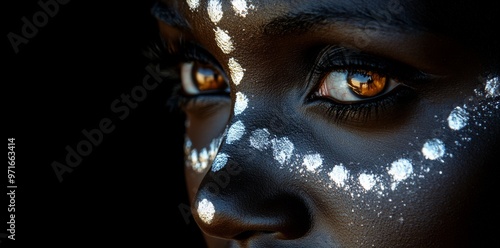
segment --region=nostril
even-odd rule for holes
[[[258,193],[251,197],[243,195],[233,191],[232,194],[212,194],[206,189],[202,189],[198,193],[194,207],[195,219],[200,227],[207,235],[225,239],[248,240],[262,235],[271,236],[275,239],[280,240],[286,240],[297,239],[304,236],[311,228],[312,218],[308,207],[303,198],[303,197],[283,192],[277,195],[275,192],[266,196],[265,191],[252,191]]]

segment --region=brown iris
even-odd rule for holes
[[[227,85],[224,78],[218,71],[218,70],[207,64],[204,64],[199,62],[195,62],[192,69],[192,77],[197,88],[201,91],[221,90],[226,89]]]
[[[347,80],[349,88],[360,97],[372,97],[377,95],[384,90],[385,86],[387,82],[387,78],[377,73],[369,72],[363,72],[362,73],[358,72],[349,73],[347,76]]]

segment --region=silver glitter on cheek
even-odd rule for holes
[[[217,155],[212,165],[211,171],[216,172],[223,168],[227,163],[228,159],[228,155],[223,153]]]
[[[190,168],[194,171],[200,173],[204,172],[208,167],[212,161],[214,161],[216,155],[218,151],[218,147],[220,146],[222,138],[220,137],[216,138],[212,140],[208,147],[204,147],[199,151],[196,149],[192,148],[192,143],[190,139],[186,136],[184,147],[185,159],[185,165]]]
[[[363,173],[359,176],[359,182],[361,185],[365,190],[370,190],[374,185],[375,187],[376,181],[377,183],[375,176],[371,174],[367,174]]]
[[[228,144],[232,144],[234,142],[238,140],[243,136],[245,132],[245,128],[244,124],[240,121],[236,121],[229,129],[227,135],[226,143]]]
[[[431,160],[435,160],[441,158],[445,153],[445,147],[444,143],[441,140],[437,139],[433,139],[429,140],[424,144],[422,148],[422,152],[425,158]]]
[[[309,171],[313,172],[322,165],[323,161],[323,160],[320,154],[311,154],[309,155],[305,155],[303,160],[303,164],[302,165]]]
[[[252,132],[250,139],[250,143],[251,147],[258,149],[260,151],[262,151],[268,147],[270,143],[269,136],[270,138],[270,134],[268,130],[266,129],[257,129]]]
[[[278,161],[281,165],[283,165],[290,160],[291,156],[293,155],[294,147],[293,143],[286,137],[282,137],[284,138],[276,139],[276,138],[271,141],[272,145],[274,159]]]
[[[498,77],[494,77],[494,78],[487,80],[485,86],[485,91],[487,95],[487,97],[495,97],[500,96],[500,84],[499,79]]]
[[[240,114],[247,108],[248,104],[248,99],[243,93],[239,92],[237,92],[236,95],[236,99],[234,109],[235,116]]]
[[[205,199],[203,199],[198,203],[197,212],[200,219],[207,224],[211,224],[214,216],[215,214],[215,210],[214,206],[209,200]]]
[[[458,106],[457,107],[456,106],[451,112],[447,119],[448,123],[448,126],[453,130],[459,130],[466,126],[468,122],[469,119],[468,112],[464,109]]]
[[[342,164],[338,164],[340,165],[335,165],[331,172],[328,174],[331,180],[335,182],[339,187],[343,187],[345,183],[349,176],[349,172],[346,169]]]
[[[209,160],[209,156],[206,148],[202,148],[198,156],[199,156],[200,169],[201,168],[203,170],[207,168],[210,161]]]
[[[412,162],[407,159],[403,159],[403,158],[398,160],[391,163],[391,167],[388,172],[391,176],[393,180],[393,184],[391,186],[392,190],[395,190],[396,187],[399,182],[408,178],[413,172],[413,167]]]

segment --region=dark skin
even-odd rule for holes
[[[233,8],[230,1],[223,1],[220,12],[206,1],[163,1],[163,15],[158,15],[159,27],[167,48],[175,54],[194,46],[197,51],[179,62],[182,102],[181,107],[186,114],[186,180],[194,218],[203,232],[209,247],[468,247],[494,244],[498,220],[498,204],[493,202],[499,188],[494,179],[499,173],[497,161],[500,119],[498,85],[498,42],[491,37],[495,24],[494,6],[479,2],[391,1],[324,1],[241,1]],[[204,148],[214,157],[201,155]],[[199,161],[208,161],[208,167]],[[210,149],[211,142],[217,149]]]

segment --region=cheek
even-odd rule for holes
[[[185,160],[185,176],[190,199],[194,196],[203,178],[208,171],[217,154],[219,146],[221,143],[230,111],[229,103],[226,103],[222,106],[210,111],[202,110],[187,110],[186,112],[184,152]]]
[[[487,172],[498,164],[494,154],[498,153],[497,140],[500,135],[499,123],[500,117],[500,99],[498,79],[491,79],[463,100],[453,103],[455,107],[433,106],[418,114],[423,120],[420,125],[411,124],[417,128],[386,139],[393,141],[369,156],[374,160],[366,163],[360,162],[359,157],[350,156],[351,159],[339,159],[339,157],[327,157],[327,163],[334,166],[325,167],[324,175],[316,180],[324,187],[332,190],[343,198],[344,207],[330,207],[326,212],[335,213],[336,216],[372,216],[385,220],[396,228],[398,223],[403,224],[417,215],[422,217],[431,213],[444,219],[453,217],[451,213],[459,214],[469,208],[469,204],[479,205],[485,203],[475,202],[477,192],[494,192],[497,187],[484,187],[485,182],[479,182],[476,178],[484,178],[483,173],[492,173],[498,169]],[[358,152],[366,154],[374,148],[371,139],[366,139],[364,144],[359,142]],[[466,202],[455,202],[456,197],[461,197],[471,200]],[[332,200],[337,196],[326,194],[321,196]],[[304,174],[307,180],[312,180],[311,175]],[[361,218],[359,225],[366,225]],[[458,220],[449,219],[450,223]],[[391,148],[398,147],[397,152]]]

